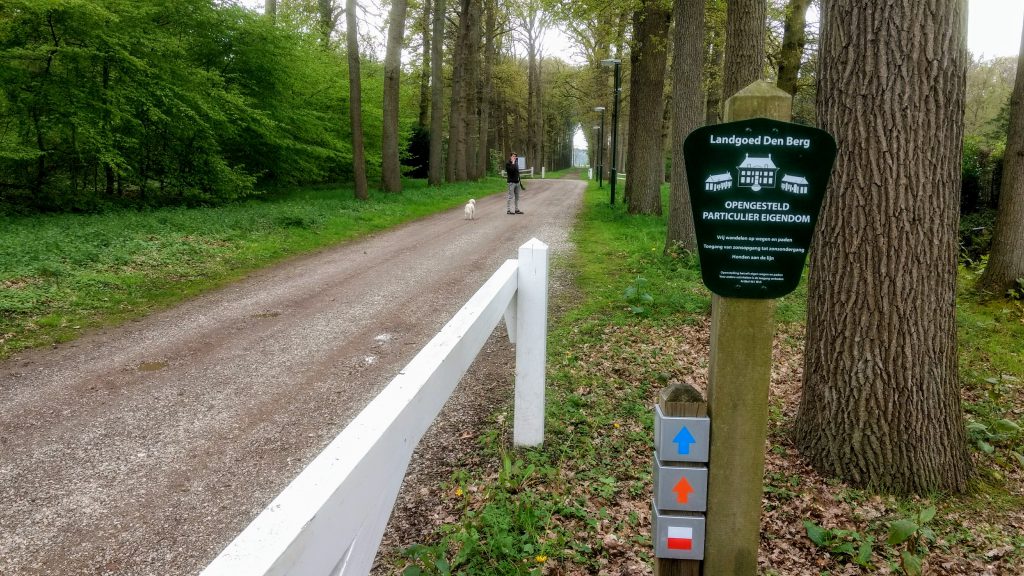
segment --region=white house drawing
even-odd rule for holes
[[[807,180],[803,177],[791,175],[784,175],[781,181],[781,188],[784,192],[788,192],[796,194],[808,194],[808,189],[809,185]]]
[[[719,174],[713,174],[708,177],[705,182],[705,191],[710,192],[718,191],[732,188],[733,182],[732,177],[730,173],[726,172]]]
[[[778,168],[772,160],[770,154],[766,157],[751,157],[748,153],[744,160],[737,168],[740,187],[746,187],[751,189],[756,192],[763,188],[776,188],[776,175]]]

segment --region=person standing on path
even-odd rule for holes
[[[524,214],[519,209],[518,205],[519,201],[519,193],[522,188],[520,181],[520,174],[518,164],[518,159],[516,153],[511,153],[509,160],[505,166],[505,170],[508,184],[507,199],[507,214]]]

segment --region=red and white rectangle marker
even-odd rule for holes
[[[693,529],[689,527],[668,526],[667,531],[667,547],[671,550],[691,550],[693,545]]]

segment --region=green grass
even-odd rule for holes
[[[500,180],[490,179],[484,182],[428,187],[424,181],[407,181],[401,195],[372,192],[369,202],[356,201],[350,188],[321,188],[278,192],[268,197],[211,208],[171,208],[142,211],[117,211],[100,214],[71,214],[0,217],[0,360],[21,349],[69,340],[89,328],[123,322],[239,278],[252,271],[288,257],[326,247],[462,204],[470,196],[478,197],[502,190]]]

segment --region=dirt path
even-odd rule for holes
[[[258,273],[244,281],[120,328],[92,334],[68,344],[19,354],[0,365],[0,573],[10,576],[28,574],[73,574],[164,575],[197,573],[367,404],[503,262],[533,236],[551,245],[553,256],[568,250],[567,232],[582,200],[583,181],[530,181],[521,206],[526,215],[506,216],[503,194],[478,200],[477,221],[464,221],[461,208],[421,220],[359,242],[304,257]],[[470,433],[495,404],[511,394],[512,351],[500,328],[462,383],[458,394],[423,442],[410,473],[430,477],[433,463],[444,461],[448,446]],[[405,524],[414,512],[406,498],[391,521]]]

